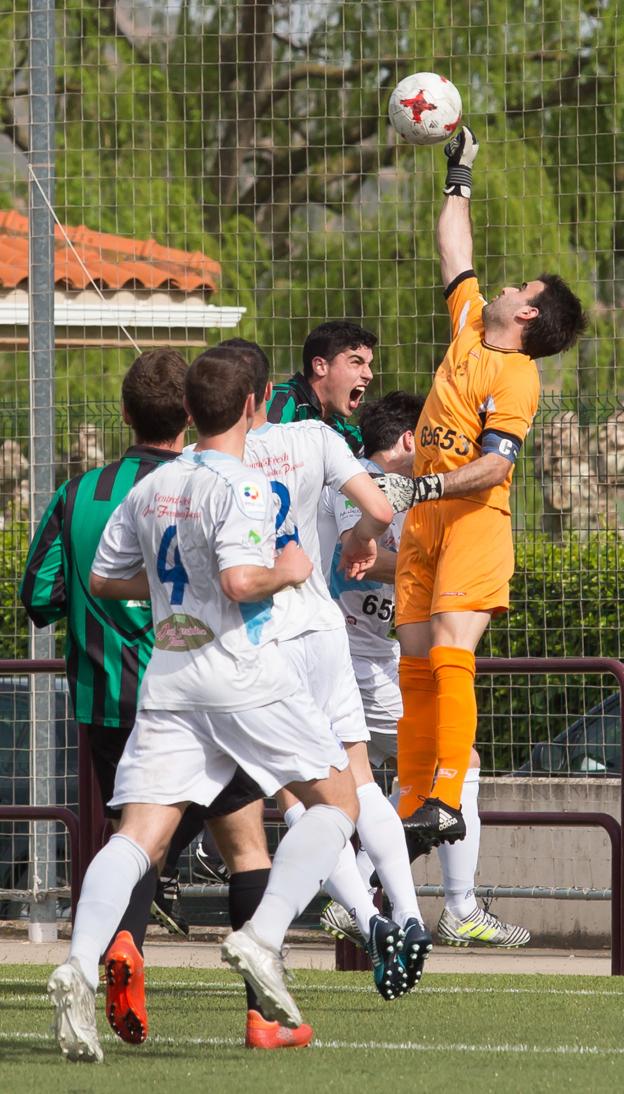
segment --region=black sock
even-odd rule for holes
[[[167,878],[174,875],[180,855],[184,850],[204,828],[205,807],[194,804],[190,804],[186,810],[172,838],[168,852],[166,862],[162,871],[162,876]]]
[[[268,881],[270,870],[266,868],[232,874],[229,885],[229,913],[232,930],[238,930],[254,913],[260,903],[265,891]],[[245,980],[248,1010],[256,1010],[265,1017],[255,993]]]
[[[115,935],[120,931],[125,930],[131,934],[135,945],[141,954],[143,953],[143,944],[149,919],[151,905],[155,894],[158,875],[156,866],[152,866],[149,870],[133,889],[128,906],[116,930]]]

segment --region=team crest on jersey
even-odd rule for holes
[[[257,512],[264,509],[264,498],[262,489],[256,482],[240,482],[238,489],[245,511],[253,511]]]

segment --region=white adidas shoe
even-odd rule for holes
[[[320,916],[320,926],[328,933],[338,939],[346,939],[361,948],[365,948],[366,941],[359,929],[354,916],[336,901],[331,900],[324,908]]]
[[[292,1028],[302,1025],[302,1017],[297,1006],[285,987],[285,971],[281,955],[271,947],[260,940],[249,922],[237,931],[230,933],[225,940],[222,947],[222,958],[244,977],[250,984],[258,996],[266,1017]]]
[[[526,945],[530,940],[530,933],[526,928],[503,922],[498,917],[479,906],[475,911],[463,918],[456,917],[449,909],[445,908],[438,923],[437,932],[439,941],[448,945],[462,947],[474,943],[492,947],[512,948]]]
[[[79,962],[76,958],[71,958],[68,962],[58,967],[50,976],[47,987],[48,994],[55,1009],[54,1032],[63,1055],[72,1061],[99,1062],[103,1061],[103,1053],[98,1039],[95,1015],[95,992],[86,979]]]

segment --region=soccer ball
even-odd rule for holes
[[[461,122],[462,104],[460,95],[456,87],[444,77],[432,72],[422,72],[406,77],[396,87],[392,93],[389,104],[389,119],[395,130],[409,143],[420,146],[436,144],[448,139]]]

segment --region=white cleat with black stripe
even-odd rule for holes
[[[482,908],[478,908],[472,913],[463,918],[456,917],[451,911],[445,908],[438,923],[437,932],[439,941],[445,944],[458,947],[465,947],[474,943],[491,947],[512,948],[526,945],[530,940],[530,933],[526,928],[503,922],[497,916]]]

